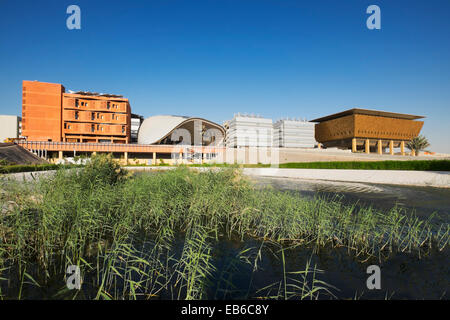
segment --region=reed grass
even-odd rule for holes
[[[304,270],[287,271],[284,256],[291,246],[307,246],[320,250],[326,246],[343,247],[362,261],[370,258],[387,259],[392,252],[406,252],[422,255],[431,250],[445,250],[449,240],[449,225],[445,223],[436,224],[431,217],[424,221],[395,207],[389,212],[380,212],[370,208],[343,205],[339,198],[304,198],[269,188],[255,189],[237,168],[225,168],[213,171],[199,172],[183,167],[165,172],[132,175],[119,167],[110,156],[94,156],[91,162],[80,170],[58,170],[56,174],[30,183],[2,182],[0,225],[0,298],[105,299],[194,299],[217,298],[255,298],[262,297],[276,299],[316,299],[323,295],[332,297],[334,288],[316,277],[322,272],[307,262]],[[281,259],[283,268],[279,282],[256,287],[253,279],[258,273],[268,247],[278,247],[276,255]],[[246,243],[249,239],[259,245],[246,247],[239,251],[220,269],[217,263],[223,241],[238,241]],[[64,281],[68,265],[79,265],[84,279],[82,290],[68,290]],[[237,289],[235,278],[246,271],[248,275],[246,289]]]

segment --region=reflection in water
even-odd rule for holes
[[[235,262],[234,266],[239,270],[233,276],[233,291],[222,290],[215,298],[224,299],[244,299],[277,295],[284,278],[283,273],[285,268],[287,275],[286,282],[291,292],[291,285],[298,285],[303,282],[299,271],[305,270],[305,266],[309,263],[311,270],[307,282],[310,287],[312,283],[312,273],[315,269],[315,278],[325,282],[332,296],[321,290],[320,299],[329,299],[333,297],[341,299],[449,299],[447,290],[449,274],[448,265],[448,252],[432,252],[418,259],[416,255],[407,253],[400,253],[392,254],[388,260],[380,261],[375,257],[363,262],[364,258],[355,256],[345,248],[322,247],[318,250],[308,246],[285,247],[284,256],[285,265],[283,267],[280,246],[266,242],[262,247],[261,242],[250,239],[243,241],[223,240],[217,243],[215,260],[217,270],[216,275],[223,274],[229,267],[233,258],[237,256],[238,252],[248,248],[253,248],[247,253],[251,256],[250,263],[258,256],[258,249],[262,248],[256,272],[252,265],[241,259]],[[379,265],[382,271],[382,290],[368,290],[366,284],[367,276],[367,267],[374,264]],[[228,286],[221,280],[216,278],[211,292],[217,292],[219,287],[223,289]]]
[[[353,203],[357,202],[361,205],[368,206],[372,206],[379,209],[388,210],[396,206],[400,206],[417,215],[423,217],[428,217],[431,213],[436,212],[447,222],[450,218],[450,189],[442,188],[406,186],[384,185],[379,184],[359,183],[340,182],[286,178],[260,177],[252,177],[258,187],[271,186],[276,189],[281,190],[297,192],[302,195],[313,197],[318,194],[329,196],[340,195],[345,203]]]
[[[294,270],[304,265],[308,256],[312,258],[319,268],[325,271],[319,278],[335,286],[340,290],[335,295],[342,299],[351,298],[369,298],[382,299],[386,298],[401,299],[449,299],[448,285],[450,276],[448,267],[449,255],[449,249],[440,252],[436,250],[419,258],[416,254],[404,253],[391,254],[387,260],[379,261],[375,259],[363,262],[353,256],[343,248],[323,248],[317,252],[312,253],[309,248],[297,248],[286,254],[287,265]],[[258,187],[272,187],[276,189],[295,193],[309,197],[320,195],[331,198],[339,195],[344,203],[348,204],[357,202],[361,206],[370,206],[383,210],[389,210],[395,206],[405,208],[407,213],[413,213],[422,218],[427,218],[434,212],[440,216],[433,221],[446,224],[450,222],[450,189],[427,187],[403,186],[373,184],[294,179],[290,178],[252,177]],[[367,278],[366,269],[369,264],[376,264],[380,266],[382,271],[382,291],[368,291],[364,284]],[[276,263],[271,267],[275,270],[281,267]]]

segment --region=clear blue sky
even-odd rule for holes
[[[408,1],[404,0],[374,1],[349,0],[341,1],[226,0],[72,1],[24,1],[0,0],[0,114],[21,114],[21,80],[34,80],[61,83],[68,89],[122,94],[130,99],[132,112],[147,116],[159,114],[175,114],[199,116],[221,123],[238,112],[253,113],[272,118],[291,117],[314,118],[356,107],[422,115],[427,116],[422,133],[428,137],[434,151],[450,153],[450,0]],[[67,30],[66,25],[66,7],[75,3],[81,7],[81,30]],[[381,9],[381,30],[367,30],[366,25],[366,7],[376,3]]]

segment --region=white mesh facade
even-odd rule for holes
[[[305,120],[294,120],[284,119],[278,121],[274,123],[273,142],[273,147],[301,148],[313,148],[316,143],[314,135],[314,123],[309,122]]]
[[[258,116],[236,114],[231,120],[226,122],[226,127],[227,131],[226,138],[226,147],[241,147],[245,146],[256,147],[271,147],[273,139],[273,126],[272,119],[263,118]]]

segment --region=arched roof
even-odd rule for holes
[[[225,131],[222,126],[211,121],[202,118],[181,116],[167,115],[157,115],[145,119],[141,125],[138,132],[138,144],[156,144],[160,143],[163,139],[167,137],[176,129],[181,127],[186,124],[195,120],[199,120],[205,123],[211,127],[218,129],[222,132],[223,136],[225,136]]]

